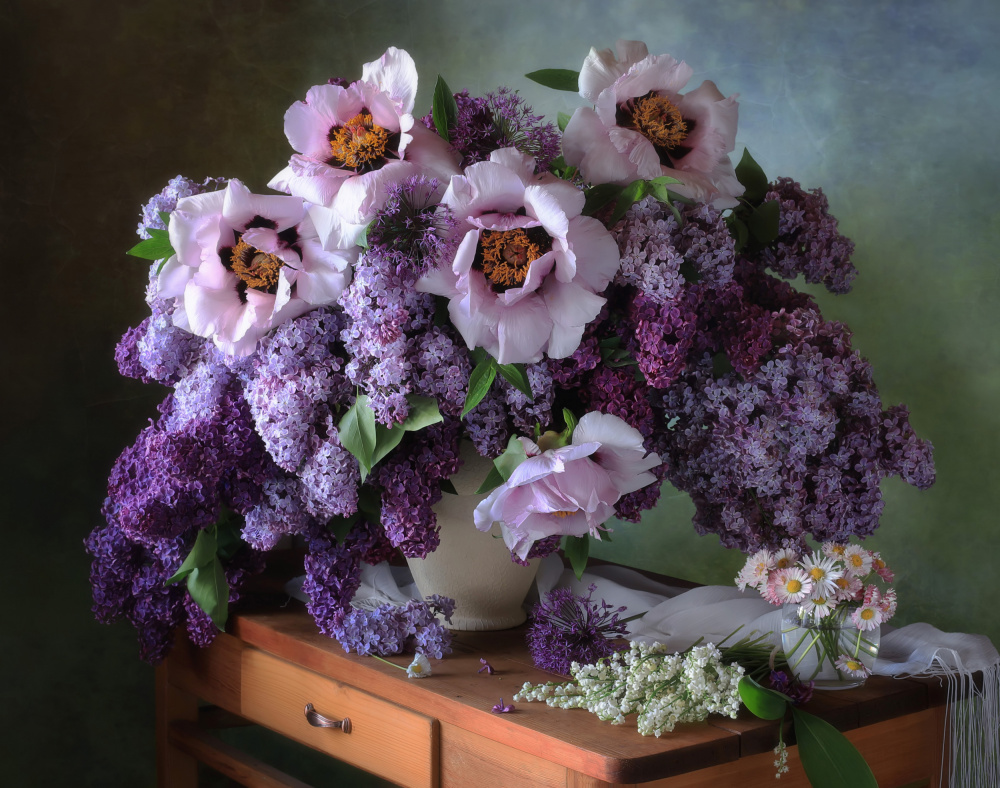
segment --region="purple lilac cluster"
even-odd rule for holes
[[[828,200],[820,189],[806,191],[796,182],[788,178],[778,178],[764,199],[778,201],[780,206],[779,237],[776,243],[762,252],[762,259],[769,268],[783,277],[793,278],[801,273],[809,283],[821,283],[833,293],[847,293],[857,273],[850,259],[855,245],[838,232],[838,221],[828,213]]]
[[[166,225],[159,216],[160,212],[171,213],[176,207],[177,203],[181,198],[224,188],[227,182],[225,178],[207,178],[204,182],[199,183],[178,175],[171,179],[163,190],[153,197],[149,201],[142,209],[142,218],[137,227],[137,234],[144,239],[150,239],[149,229],[156,229],[167,230]]]
[[[359,654],[383,656],[417,652],[439,660],[451,651],[452,633],[438,621],[439,614],[449,623],[455,606],[454,600],[438,595],[432,595],[425,601],[413,600],[402,606],[386,604],[370,610],[352,608],[343,618],[333,634],[346,652],[354,651]]]
[[[810,681],[802,682],[795,676],[779,670],[772,670],[768,677],[768,683],[771,688],[790,697],[795,705],[807,704],[814,694],[814,682]]]
[[[504,148],[513,147],[534,157],[538,171],[546,170],[559,155],[561,150],[559,132],[552,123],[543,123],[543,116],[535,115],[515,91],[504,86],[481,97],[470,97],[467,90],[454,95],[457,107],[456,124],[449,129],[449,140],[454,149],[462,155],[461,167],[466,167],[474,163],[488,159],[491,152]],[[431,129],[435,128],[432,115],[428,114],[423,119],[424,124]]]
[[[622,645],[614,642],[627,634],[626,624],[620,620],[620,614],[626,611],[625,607],[615,608],[605,601],[595,602],[592,598],[597,586],[591,585],[586,596],[575,595],[570,588],[557,588],[550,592],[533,609],[527,636],[527,641],[534,664],[539,668],[569,676],[571,663],[592,664],[622,649]]]

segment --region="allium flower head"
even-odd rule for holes
[[[699,202],[708,202],[720,209],[735,207],[743,191],[728,154],[734,149],[738,110],[735,96],[725,98],[714,83],[705,81],[696,90],[680,93],[693,73],[691,68],[667,55],[651,56],[643,42],[618,40],[615,51],[591,49],[580,72],[580,94],[595,105],[594,109],[580,108],[573,115],[564,133],[563,146],[565,161],[578,168],[590,183],[613,183],[625,185],[637,179],[650,179],[665,175],[681,180],[669,188]]]
[[[533,609],[527,639],[534,664],[541,669],[569,675],[571,664],[575,662],[582,664],[593,663],[620,650],[613,639],[625,637],[626,624],[619,620],[619,615],[625,611],[624,607],[615,609],[605,601],[594,602],[592,598],[597,586],[591,585],[586,596],[578,596],[569,588],[558,588],[552,591]]]

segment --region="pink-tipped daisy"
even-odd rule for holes
[[[889,583],[894,582],[895,578],[894,572],[888,567],[878,552],[871,551],[872,564],[872,568],[885,582]]]
[[[836,589],[835,581],[843,576],[842,570],[836,566],[836,560],[819,552],[815,552],[801,561],[800,565],[814,583],[813,595],[829,596],[835,593]]]
[[[821,549],[824,554],[835,559],[843,559],[847,545],[833,542],[826,542],[822,544]]]
[[[835,598],[838,602],[843,601],[860,601],[863,591],[863,584],[859,578],[850,576],[844,576],[834,581],[836,587]]]
[[[773,572],[768,584],[768,593],[771,598],[781,604],[788,603],[798,603],[807,598],[812,591],[813,584],[804,570],[798,567],[790,567]]]
[[[798,561],[799,557],[797,552],[790,548],[783,548],[775,553],[773,557],[774,561],[773,568],[778,569],[783,569],[793,567]]]
[[[851,618],[856,627],[862,631],[870,631],[880,626],[883,620],[883,614],[879,605],[882,597],[872,598],[871,603],[867,602],[863,603],[860,607],[852,611]]]
[[[870,552],[856,545],[848,545],[845,550],[843,559],[846,567],[847,574],[857,577],[864,577],[872,571],[872,556]]]
[[[774,557],[770,550],[764,548],[751,555],[737,577],[736,582],[741,591],[745,590],[748,586],[762,591],[766,585],[769,573],[774,566]]]
[[[894,589],[887,589],[882,595],[881,601],[879,604],[879,608],[883,616],[883,622],[891,618],[895,613],[897,605],[897,597]]]
[[[843,653],[834,663],[836,668],[850,677],[864,679],[871,675],[869,670],[861,661]]]

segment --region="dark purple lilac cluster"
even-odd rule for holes
[[[592,598],[597,586],[591,585],[586,596],[575,595],[569,587],[558,588],[548,593],[532,611],[527,641],[534,664],[539,668],[569,676],[571,663],[592,664],[622,649],[624,645],[614,642],[627,634],[626,624],[620,620],[620,614],[626,611],[625,607],[614,608],[604,600],[595,603]]]
[[[387,656],[396,654],[417,652],[439,660],[451,651],[452,634],[438,619],[439,615],[449,622],[455,606],[454,600],[434,594],[425,601],[413,600],[402,606],[386,604],[370,610],[352,608],[343,618],[333,634],[346,651],[366,655]]]
[[[471,97],[466,90],[454,95],[457,106],[457,117],[455,125],[449,129],[449,140],[454,149],[462,155],[461,166],[466,167],[474,163],[488,159],[491,152],[499,149],[513,147],[534,157],[538,171],[545,171],[560,154],[561,148],[558,129],[552,124],[543,122],[543,116],[535,115],[515,91],[505,86],[482,97]],[[428,128],[434,129],[433,118],[430,113],[422,120]]]

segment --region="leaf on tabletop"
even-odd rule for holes
[[[803,768],[813,788],[878,788],[878,784],[868,764],[850,741],[831,724],[814,715],[792,706],[792,712],[796,739]]]
[[[741,698],[745,706],[757,717],[767,720],[777,720],[783,718],[790,703],[787,696],[770,689],[764,687],[748,676],[744,676],[740,681],[738,689]]]

